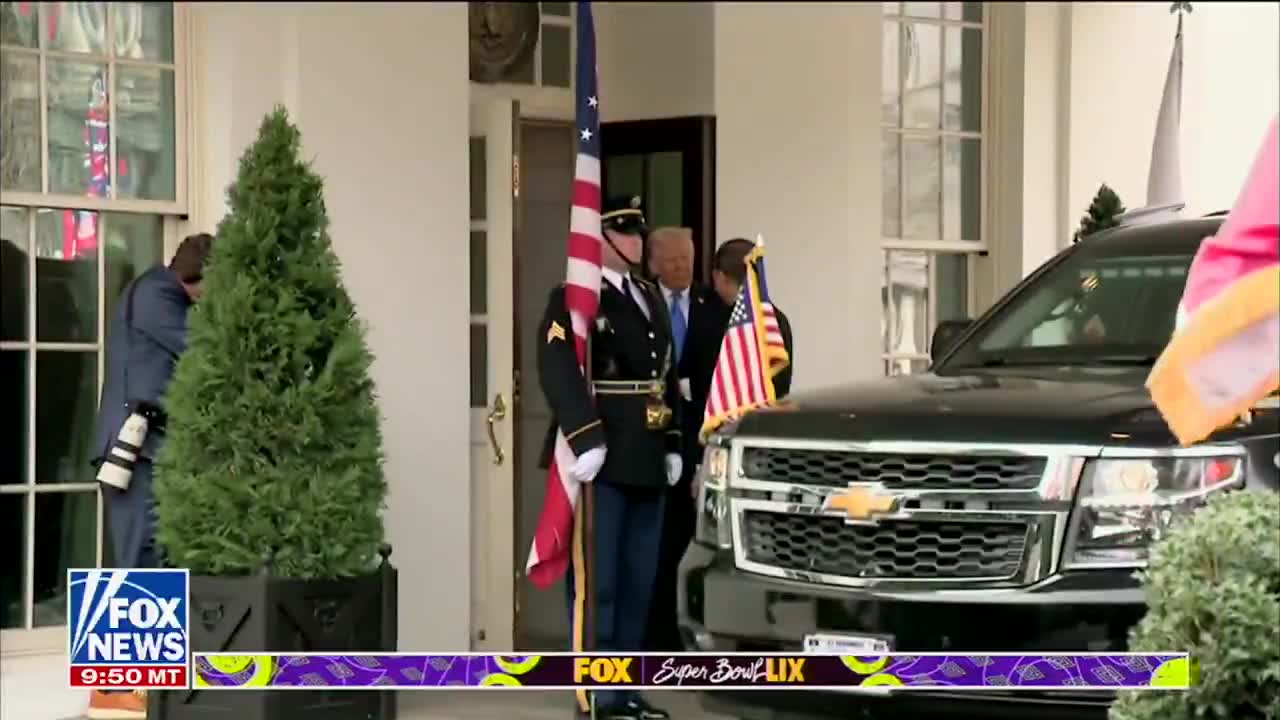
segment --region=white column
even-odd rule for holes
[[[881,6],[876,3],[715,3],[715,107],[717,119],[717,240],[763,233],[767,248],[770,293],[792,321],[796,348],[795,389],[802,390],[880,374],[880,281],[881,177],[880,90]]]

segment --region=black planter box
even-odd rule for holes
[[[397,572],[389,562],[390,547],[383,548],[381,566],[367,576],[334,580],[300,580],[279,578],[266,573],[242,577],[190,576],[190,639],[192,652],[333,652],[391,652],[396,650]],[[149,693],[148,720],[395,720],[395,692],[336,690],[190,690],[180,691],[154,691]]]

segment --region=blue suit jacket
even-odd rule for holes
[[[139,276],[121,298],[112,317],[106,347],[106,363],[93,450],[90,455],[95,464],[105,457],[130,412],[129,401],[146,401],[158,405],[173,375],[178,358],[185,348],[187,321],[191,300],[176,275],[166,267],[156,266]],[[153,459],[163,439],[163,433],[153,431],[148,433],[142,452],[144,458]],[[131,328],[125,321],[131,287],[133,291]]]

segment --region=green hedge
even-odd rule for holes
[[[1238,491],[1215,497],[1187,520],[1176,524],[1167,537],[1155,545],[1148,569],[1142,574],[1149,611],[1133,632],[1129,643],[1134,652],[1189,651],[1199,670],[1190,692],[1138,691],[1123,693],[1110,711],[1110,720],[1280,720],[1280,493],[1257,491]]]

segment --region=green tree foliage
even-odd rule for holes
[[[1099,189],[1085,214],[1081,219],[1080,224],[1073,238],[1073,242],[1078,242],[1085,237],[1092,234],[1119,224],[1118,217],[1127,211],[1119,197],[1111,188],[1104,183]]]
[[[329,578],[359,575],[375,568],[384,533],[381,515],[386,493],[378,409],[369,371],[372,359],[352,302],[341,283],[339,263],[331,247],[320,179],[300,157],[300,133],[280,107],[264,119],[257,139],[241,158],[237,179],[228,191],[229,213],[220,224],[203,280],[203,294],[190,314],[188,343],[165,398],[168,421],[167,438],[157,459],[154,491],[157,540],[169,564],[207,575],[243,575],[261,571],[267,557],[273,575],[296,578]]]
[[[1167,537],[1154,546],[1150,566],[1143,574],[1148,613],[1131,634],[1130,649],[1136,652],[1189,651],[1199,668],[1190,692],[1125,692],[1111,709],[1110,720],[1280,720],[1280,494],[1270,491],[1237,491],[1214,498],[1185,522],[1176,524]]]

